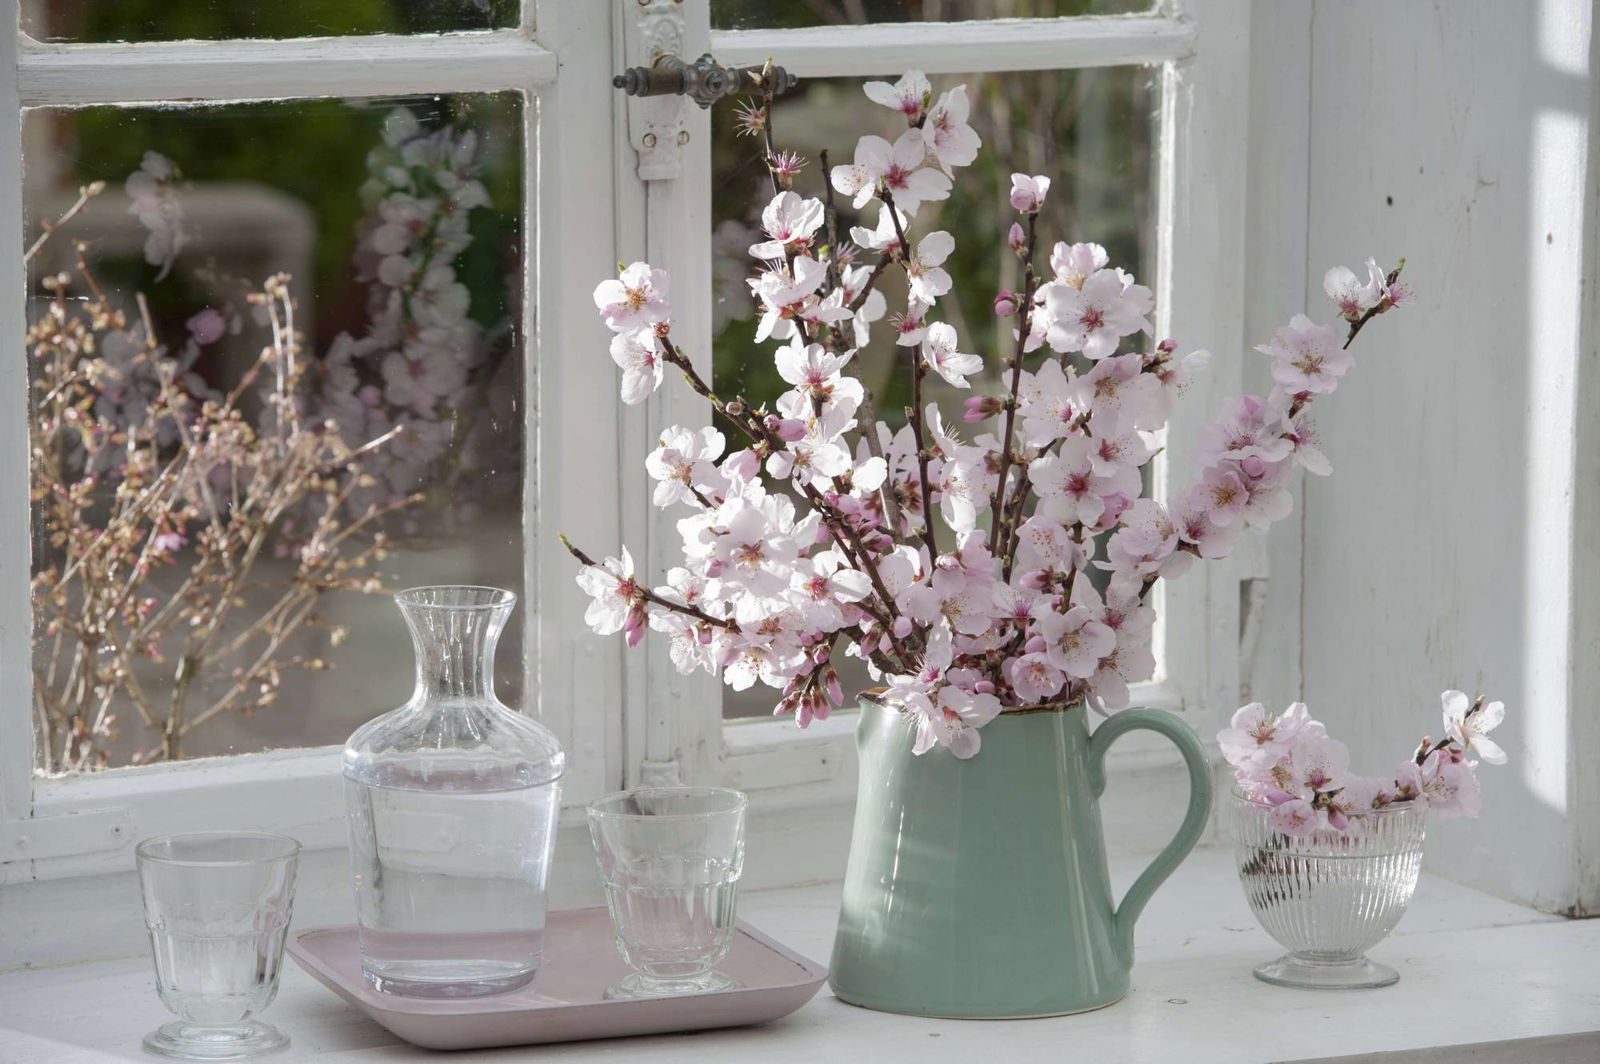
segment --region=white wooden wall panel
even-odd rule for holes
[[[1306,230],[1310,103],[1311,0],[1254,4],[1251,16],[1251,85],[1249,174],[1246,194],[1248,299],[1245,306],[1243,337],[1246,347],[1243,387],[1248,393],[1265,394],[1272,386],[1267,358],[1250,349],[1268,339],[1275,328],[1307,308]],[[1259,540],[1257,548],[1265,557],[1264,578],[1241,587],[1241,702],[1260,701],[1279,709],[1298,699],[1301,691],[1300,594],[1305,500],[1297,478],[1294,513]],[[1337,466],[1343,457],[1336,452],[1331,458]]]
[[[1416,309],[1379,322],[1358,342],[1357,367],[1320,416],[1336,475],[1307,486],[1303,631],[1306,693],[1314,710],[1349,739],[1358,762],[1376,772],[1399,758],[1424,730],[1439,735],[1437,692],[1450,685],[1505,699],[1511,717],[1496,738],[1511,752],[1511,766],[1481,771],[1487,807],[1481,821],[1434,823],[1429,860],[1438,872],[1553,910],[1599,903],[1591,865],[1580,898],[1574,850],[1578,824],[1596,818],[1595,785],[1574,740],[1594,737],[1596,708],[1595,485],[1582,484],[1587,508],[1575,514],[1576,426],[1592,447],[1596,409],[1594,354],[1579,347],[1587,213],[1595,210],[1595,176],[1587,170],[1594,86],[1589,67],[1592,9],[1587,2],[1398,4],[1364,1],[1315,4],[1313,34],[1307,299],[1317,299],[1325,264],[1408,256],[1408,276],[1422,296]],[[1584,374],[1584,410],[1576,408],[1578,374]]]

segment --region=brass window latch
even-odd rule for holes
[[[679,55],[660,54],[651,65],[632,67],[613,77],[612,84],[630,96],[645,97],[677,95],[689,97],[704,110],[723,97],[743,91],[755,91],[769,70],[775,96],[791,89],[798,83],[798,78],[781,67],[746,67],[722,66],[708,53],[687,64]]]

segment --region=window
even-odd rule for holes
[[[107,179],[109,189],[75,219],[120,294],[147,289],[151,323],[179,352],[193,340],[202,383],[214,389],[249,356],[245,333],[232,334],[222,276],[293,272],[309,349],[322,372],[336,340],[370,332],[371,277],[345,265],[359,246],[368,153],[396,135],[475,130],[490,205],[474,211],[473,246],[452,263],[493,367],[492,459],[450,452],[417,485],[435,493],[420,530],[384,561],[386,581],[480,580],[524,591],[521,638],[501,643],[502,692],[515,690],[561,737],[569,756],[568,803],[641,780],[720,780],[788,802],[836,800],[852,790],[848,713],[800,733],[789,720],[724,720],[723,690],[712,677],[678,675],[661,644],[630,653],[581,624],[585,601],[557,531],[604,553],[629,543],[642,570],[669,568],[678,537],[650,506],[641,458],[665,425],[703,421],[705,410],[683,389],[661,389],[643,408],[622,408],[590,294],[617,262],[645,258],[672,271],[678,293],[713,291],[715,224],[739,221],[748,201],[723,195],[722,138],[712,117],[680,100],[622,100],[603,75],[648,61],[659,48],[753,66],[770,57],[806,80],[803,91],[779,106],[800,148],[851,152],[857,128],[829,134],[821,113],[866,78],[918,67],[940,82],[964,79],[994,103],[984,134],[995,174],[1017,167],[1066,175],[1061,225],[1113,245],[1156,290],[1164,316],[1218,355],[1210,378],[1183,407],[1172,428],[1184,440],[1239,381],[1244,123],[1248,8],[1241,0],[1148,4],[1138,0],[827,0],[773,4],[725,0],[447,0],[290,3],[0,0],[0,14],[26,31],[0,39],[0,320],[20,322],[41,312],[41,277],[63,265],[59,243],[25,267],[33,220],[67,210],[81,181]],[[381,596],[340,596],[350,655],[328,672],[286,678],[277,703],[244,720],[219,712],[170,753],[232,755],[93,772],[33,772],[74,766],[38,744],[31,701],[0,704],[0,882],[122,868],[132,839],[157,832],[245,823],[291,831],[312,847],[343,843],[337,741],[360,719],[390,708],[403,688],[410,648]],[[1234,696],[1237,670],[1238,572],[1202,566],[1161,603],[1160,674],[1135,699],[1191,713],[1203,733]],[[0,608],[20,616],[50,548],[22,551],[39,524],[28,494],[29,409],[15,401],[0,418]],[[161,281],[168,250],[128,207],[171,188],[188,201],[179,260]],[[32,691],[36,647],[27,625],[0,625],[0,674],[11,691]],[[711,374],[715,307],[680,298],[675,334]],[[31,386],[18,329],[4,332],[0,387],[17,397]],[[1005,114],[1035,96],[1062,135],[1005,147],[1036,120]],[[162,295],[186,255],[212,271],[210,285]],[[414,397],[412,413],[460,409],[450,394]],[[130,723],[108,760],[123,765],[141,750]],[[467,464],[486,475],[452,482],[440,470]],[[280,137],[313,147],[298,154],[273,150]],[[406,404],[372,377],[384,405]],[[452,421],[482,427],[477,406]]]
[[[580,803],[620,781],[619,650],[562,621],[583,611],[553,525],[604,543],[616,539],[618,500],[592,493],[583,470],[618,465],[616,399],[610,380],[586,371],[595,342],[588,292],[616,259],[611,142],[589,117],[613,107],[612,88],[593,73],[612,64],[611,12],[552,0],[462,0],[263,3],[6,0],[0,14],[25,33],[0,35],[0,277],[6,321],[36,321],[51,311],[47,278],[75,267],[74,238],[110,300],[127,311],[103,357],[129,386],[101,400],[107,434],[134,423],[160,392],[145,337],[195,397],[227,395],[273,334],[263,308],[243,298],[270,273],[288,272],[304,343],[306,418],[334,419],[347,446],[405,423],[359,486],[381,505],[421,497],[383,516],[387,551],[366,569],[386,585],[481,581],[522,591],[521,628],[502,639],[500,691],[538,709],[572,754],[566,797]],[[325,594],[296,629],[282,596],[305,581],[295,552],[306,540],[280,524],[265,539],[248,587],[225,585],[207,601],[233,612],[208,646],[178,727],[162,707],[138,704],[127,685],[74,681],[71,662],[97,656],[171,704],[183,637],[157,655],[130,653],[116,640],[54,656],[49,619],[0,629],[0,671],[12,691],[36,693],[0,708],[0,882],[122,867],[130,841],[153,832],[241,824],[292,831],[311,847],[343,843],[337,746],[356,724],[405,700],[410,650],[385,595]],[[50,440],[54,482],[106,484],[81,507],[103,520],[120,474],[78,434],[45,435],[59,378],[25,354],[21,329],[6,329],[0,362],[16,401],[0,417],[6,466],[0,477],[0,596],[8,616],[24,615],[35,576],[65,572],[59,492],[30,492],[29,438]],[[150,568],[149,597],[168,600],[174,572],[188,572],[194,531],[144,525],[178,565]],[[442,174],[464,219],[453,230],[400,193],[443,196]],[[442,350],[384,368],[383,359],[433,326]],[[73,210],[69,225],[26,262],[41,223]],[[251,620],[266,617],[266,631],[297,629],[269,654]],[[83,307],[81,276],[61,299],[68,315]],[[105,191],[73,211],[80,187],[103,180]],[[81,588],[62,592],[63,609],[82,611]],[[272,400],[243,391],[255,419]],[[241,478],[221,472],[214,486],[233,492]],[[256,696],[276,684],[273,705]]]

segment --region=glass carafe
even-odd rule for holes
[[[345,746],[344,773],[363,967],[370,985],[382,992],[421,997],[465,997],[511,990],[531,983],[540,964],[546,905],[545,886],[556,826],[564,755],[550,730],[499,702],[492,687],[495,644],[516,602],[514,593],[481,586],[435,586],[402,591],[395,598],[413,636],[417,683],[410,702],[358,728]]]

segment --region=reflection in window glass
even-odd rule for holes
[[[492,29],[517,25],[520,0],[189,0],[24,0],[21,17],[23,30],[37,40],[97,43],[246,38],[285,38],[371,34],[421,34]]]
[[[1155,0],[711,0],[712,27],[726,29],[790,28],[916,21],[942,22],[1021,17],[1055,17],[1138,13],[1153,10]]]
[[[959,409],[961,397],[998,391],[1002,355],[1010,350],[1013,319],[997,320],[992,307],[996,290],[1022,288],[1020,264],[1004,241],[1015,214],[1008,201],[1012,171],[1048,175],[1054,182],[1038,222],[1041,249],[1059,240],[1100,242],[1114,262],[1149,284],[1154,280],[1154,153],[1158,82],[1154,68],[1115,67],[1080,70],[933,76],[935,94],[963,82],[972,101],[970,122],[984,142],[975,164],[957,171],[951,198],[921,206],[910,238],[943,228],[954,236],[957,250],[944,264],[955,285],[938,303],[939,318],[955,326],[964,350],[984,355],[986,367],[969,392],[958,392],[934,376],[925,381],[925,395],[947,409]],[[787,388],[772,363],[773,344],[752,345],[758,314],[746,280],[756,266],[747,249],[760,240],[760,212],[772,195],[757,141],[736,135],[736,110],[724,105],[713,112],[714,387],[718,394],[769,404]],[[807,79],[774,106],[773,129],[777,149],[797,151],[809,161],[794,184],[801,196],[822,196],[821,150],[827,149],[834,165],[852,160],[857,138],[871,132],[892,140],[906,129],[903,118],[862,95],[863,78]],[[880,418],[898,427],[910,397],[909,348],[894,346],[890,328],[880,323],[857,358],[864,381],[874,393]],[[839,232],[856,265],[873,262],[876,254],[848,244],[851,226],[873,227],[879,217],[876,202],[855,213],[846,198],[838,198]],[[725,715],[738,716],[770,713],[770,691],[760,688],[725,695]],[[883,286],[890,320],[905,307],[905,282],[892,272]]]
[[[25,119],[26,209],[33,239],[71,207],[83,185],[105,184],[29,261],[36,716],[40,770],[57,773],[215,754],[340,743],[360,722],[406,701],[411,684],[409,639],[386,591],[425,583],[481,583],[522,590],[521,99],[512,93],[356,102],[304,101],[205,108],[34,110]],[[521,693],[520,633],[508,631],[500,658],[500,690],[510,701]]]

